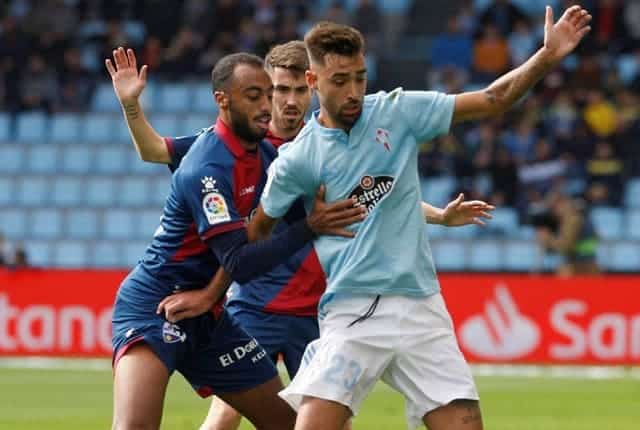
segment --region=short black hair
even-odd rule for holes
[[[211,73],[212,87],[213,92],[224,90],[226,89],[230,79],[233,75],[234,70],[238,65],[245,64],[260,68],[264,68],[264,63],[261,58],[253,54],[241,52],[228,55],[220,59],[216,64]]]

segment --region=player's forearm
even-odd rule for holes
[[[214,276],[205,289],[207,294],[207,300],[212,306],[220,300],[225,294],[229,287],[233,281],[230,275],[225,271],[223,267],[220,267]]]
[[[492,107],[492,114],[497,114],[502,113],[508,110],[516,103],[539,81],[557,64],[547,49],[543,47],[539,50],[523,64],[515,69],[500,77],[496,80],[484,90],[485,96],[487,100]]]
[[[443,224],[443,214],[444,210],[440,208],[435,207],[425,202],[421,202],[421,206],[424,218],[427,223],[432,224]]]
[[[167,164],[171,162],[169,151],[163,138],[152,127],[147,120],[138,100],[122,102],[123,113],[133,142],[137,152],[143,161],[161,163]]]

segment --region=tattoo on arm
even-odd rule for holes
[[[134,120],[138,118],[139,114],[139,110],[137,106],[135,104],[131,104],[129,105],[125,105],[124,107],[125,113],[128,119]]]

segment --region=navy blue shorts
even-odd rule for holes
[[[281,353],[290,378],[294,377],[298,370],[307,344],[319,337],[319,329],[317,317],[287,315],[268,313],[245,306],[237,302],[227,304],[227,311],[234,317],[248,333],[252,335],[267,352],[275,364]]]
[[[124,355],[129,347],[139,342],[145,342],[163,362],[171,374],[175,370],[181,373],[202,398],[217,393],[237,392],[253,388],[270,380],[277,375],[277,369],[262,346],[244,330],[234,317],[225,310],[217,319],[210,313],[174,324],[167,322],[162,315],[158,315],[153,312],[136,310],[131,304],[118,297],[114,307],[112,325],[113,363],[115,368],[120,357]]]

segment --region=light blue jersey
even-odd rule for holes
[[[365,220],[350,227],[357,235],[352,239],[330,236],[320,236],[315,242],[316,251],[327,277],[327,289],[320,305],[342,294],[427,296],[440,291],[426,234],[425,221],[420,205],[421,195],[417,163],[417,145],[449,132],[454,108],[454,96],[433,92],[404,91],[399,88],[389,93],[383,92],[366,96],[361,116],[348,134],[340,129],[330,129],[318,124],[316,112],[294,141],[281,147],[279,156],[271,166],[268,182],[262,194],[261,203],[266,214],[274,218],[281,218],[296,198],[303,195],[309,207],[319,186],[325,183],[327,202],[351,197],[368,208],[368,215]]]

